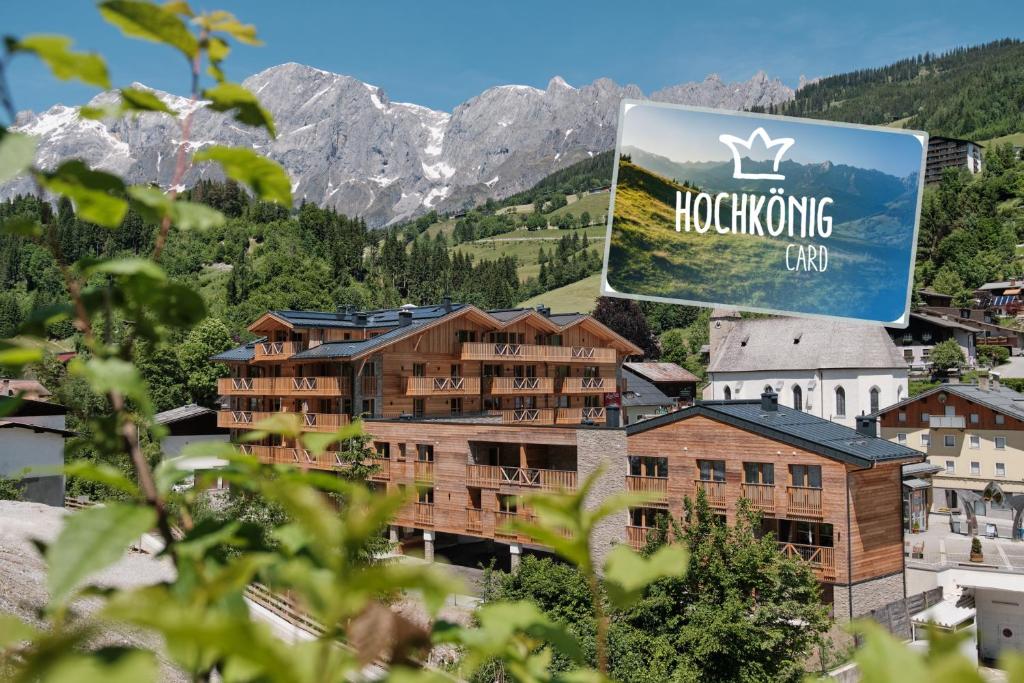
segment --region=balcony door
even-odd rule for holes
[[[820,489],[822,486],[821,471],[821,467],[817,465],[790,465],[791,485],[796,487]]]

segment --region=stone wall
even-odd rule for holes
[[[595,507],[610,496],[625,492],[625,479],[627,472],[627,443],[625,429],[579,429],[577,433],[577,462],[580,485],[594,472],[603,465],[605,469],[592,490],[587,502],[588,507]],[[596,566],[601,567],[607,554],[615,544],[626,542],[625,530],[628,515],[623,511],[607,518],[594,529],[591,539],[593,558]]]
[[[906,597],[905,588],[905,577],[903,572],[854,584],[851,591],[849,587],[844,585],[834,585],[834,615],[836,620],[841,622],[850,620],[850,605],[852,592],[852,613],[854,618],[860,617]]]

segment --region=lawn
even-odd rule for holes
[[[576,217],[585,211],[589,213],[593,222],[603,224],[603,220],[607,213],[609,205],[610,193],[606,191],[588,195],[576,200],[574,196],[569,197],[570,203],[548,214],[548,220],[552,221],[562,214],[568,213]]]
[[[600,272],[577,282],[544,293],[522,302],[519,306],[528,307],[534,307],[540,304],[546,305],[555,313],[568,313],[575,312],[588,313],[592,311],[600,294]]]
[[[536,231],[518,230],[491,238],[458,245],[455,249],[471,256],[477,261],[484,259],[492,260],[504,256],[514,256],[518,259],[520,280],[524,281],[539,274],[538,252],[542,246],[548,253],[556,249],[558,241],[562,236],[573,233],[586,234],[590,243],[590,248],[602,252],[605,230],[604,226],[592,226],[583,230],[540,230]]]

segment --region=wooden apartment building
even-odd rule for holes
[[[226,404],[220,425],[241,431],[272,412],[298,412],[308,430],[332,430],[361,414],[377,453],[374,486],[409,491],[410,499],[391,532],[422,535],[426,556],[433,557],[434,548],[487,538],[507,547],[513,564],[532,540],[508,530],[508,521],[531,515],[525,499],[534,492],[575,489],[586,477],[603,468],[596,495],[605,496],[628,490],[651,493],[653,501],[601,526],[593,540],[598,555],[620,542],[640,546],[658,514],[681,515],[684,498],[704,489],[712,506],[732,520],[740,497],[748,498],[764,513],[763,531],[777,535],[781,551],[808,562],[819,576],[838,617],[849,618],[904,596],[900,464],[922,460],[920,453],[794,409],[779,407],[774,393],[757,400],[706,402],[626,427],[621,427],[615,399],[623,360],[642,351],[589,316],[528,309],[490,311],[447,302],[441,305],[383,311],[320,313],[286,311],[268,313],[249,328],[266,338],[216,356],[232,369],[219,385]],[[313,455],[279,439],[243,446],[262,460],[330,470],[342,465],[332,453]]]

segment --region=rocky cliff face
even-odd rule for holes
[[[468,207],[488,197],[501,197],[526,189],[548,173],[614,146],[619,100],[645,97],[638,87],[601,79],[583,87],[573,87],[556,76],[545,90],[516,85],[494,87],[458,106],[451,114],[408,103],[391,102],[382,89],[350,77],[295,64],[283,64],[255,75],[244,81],[276,118],[277,140],[200,107],[195,114],[189,151],[211,144],[251,146],[281,163],[291,175],[295,197],[364,217],[370,225],[381,225],[435,209],[445,211]],[[40,114],[23,113],[16,127],[40,137],[39,163],[46,167],[73,155],[97,167],[122,173],[131,182],[156,182],[167,187],[173,176],[179,134],[176,124],[166,117],[149,114],[102,122],[79,119],[76,108],[58,105]],[[726,84],[712,74],[704,82],[676,85],[651,94],[653,100],[741,110],[778,104],[794,97],[791,89],[759,72],[750,81]],[[0,198],[33,190],[28,180],[18,179],[0,188]],[[216,177],[216,169],[208,165],[192,168],[184,179],[186,187],[204,176]],[[196,105],[170,94],[157,93],[179,112]],[[99,94],[93,103],[111,100],[112,94]]]

